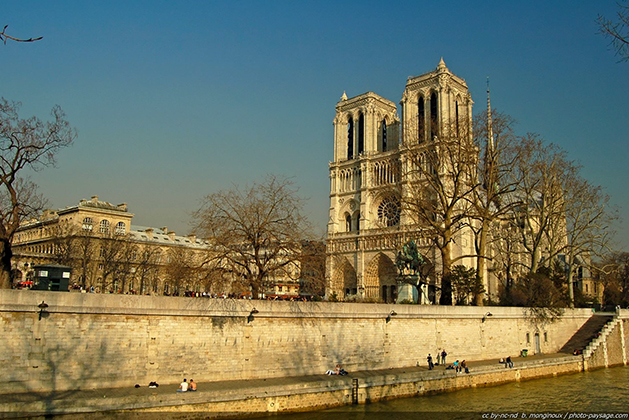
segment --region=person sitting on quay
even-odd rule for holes
[[[509,356],[504,360],[505,368],[510,367],[508,368],[513,368],[513,363],[510,356]]]
[[[181,383],[177,392],[187,392],[188,390],[189,384],[187,383],[187,379],[184,378],[182,383]]]
[[[455,372],[458,373],[460,372],[460,367],[459,360],[457,360],[453,363],[455,370]]]
[[[346,375],[349,373],[343,369],[340,364],[337,364],[335,369],[326,371],[326,374],[331,375]]]
[[[460,370],[465,372],[465,373],[469,374],[469,368],[468,368],[465,360],[462,360],[460,364]]]
[[[188,390],[191,391],[197,391],[197,383],[192,379],[190,379],[189,384]]]

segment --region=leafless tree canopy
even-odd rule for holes
[[[55,154],[61,149],[71,144],[76,136],[76,131],[70,126],[62,109],[56,106],[51,111],[52,121],[44,122],[35,117],[20,119],[18,115],[20,104],[1,98],[0,103],[0,256],[2,272],[0,276],[0,288],[10,288],[11,256],[12,258],[11,243],[14,233],[22,221],[35,215],[45,207],[45,201],[37,191],[37,187],[22,174],[28,169],[36,171],[55,164]]]
[[[5,25],[3,29],[0,33],[0,41],[4,42],[5,46],[7,41],[8,40],[12,40],[18,42],[32,42],[37,41],[42,39],[43,37],[32,38],[24,39],[14,37],[7,34],[6,31],[8,25]]]
[[[619,3],[615,21],[611,20],[599,15],[597,21],[599,28],[599,33],[610,39],[610,44],[611,46],[621,58],[621,61],[625,61],[629,60],[629,5],[625,4]]]
[[[303,214],[304,201],[297,194],[297,190],[290,180],[269,175],[265,180],[242,189],[238,187],[211,194],[205,197],[201,206],[194,214],[194,222],[197,233],[205,236],[212,245],[211,258],[215,266],[230,271],[235,281],[240,281],[251,291],[254,299],[263,291],[270,275],[281,270],[289,270],[298,260],[302,243],[310,229],[307,221]]]

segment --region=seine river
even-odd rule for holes
[[[528,418],[543,419],[629,419],[629,367],[618,367],[550,378],[526,381],[491,387],[465,389],[450,393],[393,400],[362,405],[348,406],[314,412],[282,415],[277,416],[277,420],[325,420],[332,419],[353,420],[386,419],[467,420]]]

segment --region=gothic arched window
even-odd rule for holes
[[[420,143],[424,141],[425,133],[425,109],[424,98],[420,96],[418,102],[418,116],[417,114],[418,122],[418,127],[417,125],[418,133],[418,142]]]
[[[439,135],[438,118],[438,100],[437,93],[433,92],[430,99],[430,112],[431,134],[431,138]]]
[[[382,151],[385,152],[387,151],[387,127],[386,120],[383,120],[382,123]]]
[[[455,101],[455,120],[456,130],[456,134],[457,138],[460,134],[459,121],[459,102],[457,101]]]
[[[364,148],[365,122],[364,116],[362,113],[359,115],[358,124],[358,154],[362,154],[364,152]]]
[[[354,128],[353,119],[350,117],[348,121],[348,127],[347,125],[348,130],[347,137],[347,159],[353,159],[353,136]]]
[[[387,227],[394,226],[398,225],[400,221],[400,205],[399,200],[393,196],[389,196],[383,199],[378,208],[378,218],[380,222]]]

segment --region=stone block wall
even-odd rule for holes
[[[5,368],[0,373],[0,392],[63,390],[82,388],[131,386],[136,383],[177,383],[184,377],[204,382],[211,381],[320,374],[340,363],[349,371],[392,368],[426,364],[426,355],[445,348],[450,362],[456,359],[476,360],[515,356],[524,348],[534,351],[525,338],[539,332],[542,353],[556,352],[591,315],[589,310],[569,310],[559,322],[544,326],[532,324],[521,308],[436,306],[231,300],[4,290],[0,292],[0,332],[4,346],[0,361]],[[43,301],[49,306],[40,316],[38,305]]]

